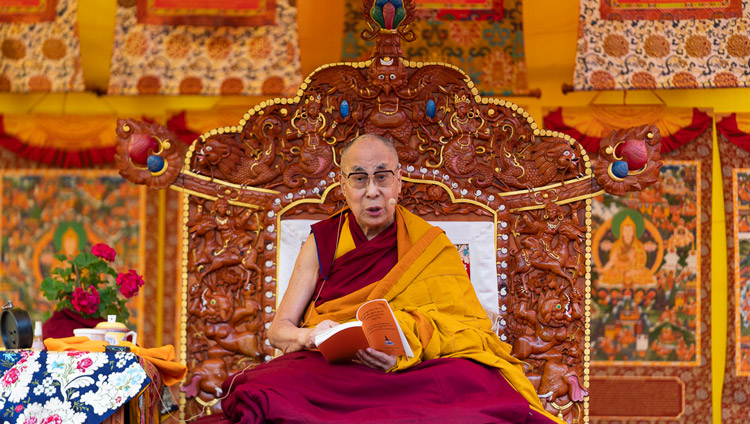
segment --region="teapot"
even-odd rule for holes
[[[136,345],[137,339],[137,333],[133,331],[129,331],[126,325],[116,321],[116,315],[108,315],[107,321],[98,323],[95,328],[106,331],[104,335],[104,341],[111,345],[115,345],[124,340],[129,336],[132,336],[132,343]]]

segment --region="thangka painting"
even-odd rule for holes
[[[592,271],[593,294],[592,323],[592,360],[609,365],[643,363],[691,365],[697,362],[700,345],[700,333],[695,330],[700,322],[700,234],[699,212],[701,203],[700,191],[695,189],[700,180],[700,165],[689,161],[667,161],[661,169],[660,184],[635,195],[624,197],[605,196],[592,204],[594,228],[592,249],[594,264]]]
[[[144,8],[137,9],[135,1],[118,2],[117,17],[108,91],[112,95],[290,95],[296,92],[302,81],[300,55],[297,31],[297,10],[294,0],[278,0],[260,3],[274,6],[272,23],[261,26],[219,26],[227,19],[231,19],[227,5],[238,1],[225,0],[211,3],[211,8],[204,17],[215,24],[210,26],[166,25],[145,24],[138,21],[138,15]],[[194,16],[178,15],[184,11],[177,2],[159,1],[162,11],[168,9],[171,17],[198,19]],[[241,2],[250,7],[259,2]],[[200,5],[210,2],[201,0]],[[243,12],[253,12],[247,8]]]
[[[502,7],[502,13],[491,12],[492,18],[486,15],[468,20],[442,20],[455,12],[445,12],[448,2],[436,1],[417,2],[417,19],[409,26],[416,36],[416,40],[404,46],[404,56],[419,62],[443,62],[458,66],[469,75],[483,96],[522,96],[539,95],[539,89],[529,89],[525,59],[521,0],[504,0],[500,1],[483,1],[492,11]],[[344,32],[342,50],[342,61],[358,61],[368,59],[374,43],[364,41],[360,35],[368,26],[362,15],[362,0],[345,0]],[[401,4],[396,0],[391,0],[393,4]],[[460,2],[451,2],[454,6]],[[471,7],[480,7],[475,3]]]
[[[591,334],[590,417],[593,424],[639,424],[643,422],[709,424],[712,418],[712,395],[711,378],[711,239],[713,111],[693,108],[668,108],[661,106],[632,106],[598,105],[585,108],[565,108],[550,110],[544,119],[545,127],[565,133],[581,141],[589,155],[598,155],[602,138],[621,125],[634,126],[649,123],[657,127],[662,137],[660,182],[638,194],[615,198],[606,195],[592,200]]]
[[[0,92],[55,92],[84,91],[78,32],[77,0],[27,0],[21,1],[0,0]]]
[[[574,90],[614,90],[647,89],[744,87],[750,86],[750,76],[745,72],[750,54],[750,37],[746,29],[750,26],[750,0],[686,1],[580,0],[578,41],[573,86]]]
[[[16,305],[28,310],[32,320],[44,320],[54,312],[54,303],[44,298],[40,291],[40,283],[57,264],[56,254],[75,255],[82,251],[89,251],[95,243],[105,243],[113,247],[117,253],[115,268],[119,270],[134,269],[143,276],[144,244],[143,208],[145,189],[130,184],[114,171],[82,171],[27,170],[23,171],[7,171],[0,173],[1,192],[0,205],[0,289],[5,301],[10,300]],[[143,296],[136,296],[128,304],[131,315],[131,324],[140,324]]]
[[[746,424],[748,417],[748,403],[750,399],[750,341],[750,113],[734,113],[716,117],[717,139],[720,153],[726,222],[727,278],[727,291],[728,295],[726,357],[722,395],[722,419],[725,424]]]
[[[736,326],[737,346],[736,369],[739,376],[750,376],[750,168],[733,169],[734,208],[735,242],[734,258],[736,272],[735,277],[737,316]]]

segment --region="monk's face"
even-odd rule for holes
[[[621,235],[625,243],[628,245],[632,243],[635,235],[635,227],[631,225],[625,225],[622,229],[622,235]]]
[[[375,138],[362,138],[350,147],[342,159],[341,167],[342,173],[340,180],[342,189],[348,205],[355,217],[364,234],[370,239],[389,226],[395,220],[395,210],[401,188],[401,181],[397,155],[379,140]],[[352,173],[365,173],[370,177],[365,187],[359,188],[352,186],[346,177]],[[391,170],[395,174],[391,183],[385,186],[377,184],[373,176],[375,172]]]

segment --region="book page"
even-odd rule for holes
[[[357,319],[363,323],[362,327],[371,347],[381,352],[393,355],[406,355],[410,358],[413,357],[413,353],[387,301],[383,299],[377,299],[365,303],[357,311]]]
[[[368,341],[358,320],[333,327],[320,334],[315,337],[315,342],[319,350],[330,363],[344,362],[355,358],[358,351],[369,347]]]

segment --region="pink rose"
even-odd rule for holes
[[[112,262],[115,260],[116,254],[115,250],[111,247],[103,243],[98,243],[93,246],[91,252],[94,255],[107,261]]]
[[[139,288],[144,285],[144,281],[142,277],[138,275],[136,271],[131,269],[126,273],[119,273],[116,279],[117,284],[121,293],[127,298],[130,298],[138,294]]]
[[[76,310],[85,314],[92,314],[97,311],[100,301],[99,292],[92,286],[90,286],[88,291],[80,287],[77,287],[74,292],[71,302]]]
[[[19,370],[16,368],[12,368],[6,372],[2,379],[3,384],[6,386],[13,384],[17,381],[20,374]]]
[[[17,405],[14,409],[14,410],[16,413],[20,413],[23,409],[24,408],[22,404]]]
[[[86,368],[90,367],[93,363],[92,359],[87,357],[88,358],[82,358],[84,359],[78,361],[77,366],[76,366],[79,371],[84,372],[86,371]]]
[[[30,417],[26,419],[23,424],[37,424],[38,422],[38,421],[37,417]]]
[[[62,424],[62,420],[60,416],[56,414],[54,414],[44,419],[41,424]]]
[[[68,353],[67,351],[67,356],[72,357],[76,357],[83,356],[85,353],[82,351],[69,351]]]

